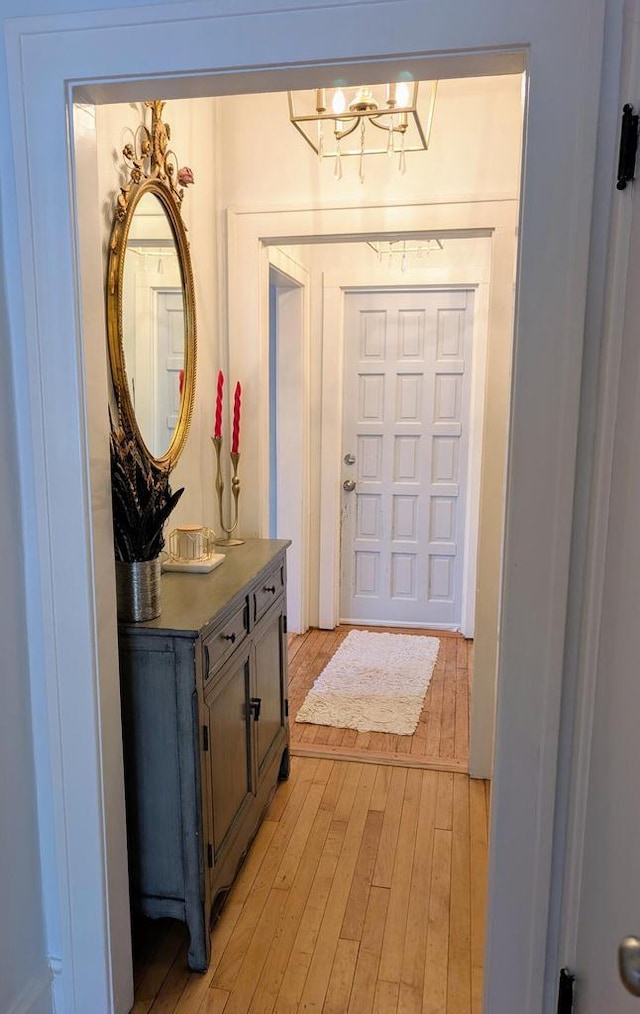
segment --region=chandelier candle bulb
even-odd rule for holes
[[[395,107],[396,103],[396,83],[389,83],[387,86],[387,106],[391,108]]]

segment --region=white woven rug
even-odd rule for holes
[[[359,631],[349,633],[312,687],[296,717],[296,721],[366,731],[378,731],[411,736],[416,728],[439,651],[439,640],[432,637]]]

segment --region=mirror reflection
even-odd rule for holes
[[[156,457],[162,457],[170,446],[179,418],[184,385],[186,326],[183,292],[183,281],[174,233],[164,204],[156,194],[148,192],[141,197],[132,216],[124,256],[122,298],[122,342],[129,393],[140,432],[149,451]]]

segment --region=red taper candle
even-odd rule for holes
[[[221,437],[222,431],[222,407],[223,397],[224,375],[221,369],[218,374],[217,383],[217,391],[215,415],[214,434],[215,437]]]
[[[232,440],[232,444],[231,453],[239,453],[240,410],[241,412],[241,387],[240,382],[237,382],[235,387]]]
[[[183,391],[184,387],[184,380],[185,372],[183,368],[179,372],[179,397],[182,398]]]

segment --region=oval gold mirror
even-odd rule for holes
[[[194,285],[186,231],[180,215],[184,189],[193,179],[190,169],[179,169],[174,153],[168,149],[169,127],[161,120],[163,102],[146,103],[152,112],[151,129],[140,127],[135,144],[128,144],[122,153],[129,168],[130,179],[120,190],[111,233],[107,277],[107,319],[109,352],[114,389],[123,426],[128,429],[156,465],[172,468],[186,442],[194,402],[196,359],[196,327]]]

